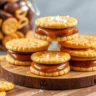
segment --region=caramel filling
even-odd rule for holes
[[[84,61],[79,61],[71,60],[70,63],[70,65],[76,67],[80,67],[87,68],[96,66],[96,60]]]
[[[92,49],[90,48],[69,48],[62,45],[64,43],[60,44],[62,43],[58,43],[61,45],[60,48],[62,51],[64,48],[69,49],[75,51],[86,51]]]
[[[78,29],[74,27],[61,29],[50,29],[37,26],[35,32],[40,35],[47,36],[53,39],[58,38],[56,37],[61,37],[68,36],[73,34],[78,33]]]
[[[10,50],[8,50],[8,54],[15,59],[21,61],[31,61],[31,57],[32,53],[30,53],[18,52]]]
[[[69,66],[69,63],[67,62],[60,64],[51,64],[53,65],[45,64],[41,64],[34,62],[32,62],[31,66],[35,69],[42,72],[46,72],[47,73],[60,71],[64,69]]]

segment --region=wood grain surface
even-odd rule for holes
[[[96,85],[94,86],[83,88],[71,90],[48,90],[38,89],[30,88],[19,86],[16,85],[14,90],[7,92],[7,96],[96,96]],[[1,75],[0,73],[0,80],[4,80],[2,76]],[[5,57],[4,56],[0,56],[0,60],[3,60],[1,59]]]
[[[58,90],[63,89],[75,89],[85,87],[92,86],[96,84],[96,71],[92,72],[77,72],[71,71],[67,74],[62,76],[54,77],[47,77],[37,76],[31,73],[30,68],[30,66],[17,66],[10,64],[9,64],[5,59],[1,61],[1,73],[5,79],[14,83],[18,85],[19,85],[32,88],[51,89],[51,90],[53,89],[57,90],[58,88]]]

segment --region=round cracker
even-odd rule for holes
[[[62,37],[58,37],[55,39],[51,39],[50,37],[37,34],[36,32],[35,35],[38,39],[49,41],[65,41],[70,40],[78,36],[78,33],[71,35]]]
[[[9,40],[6,44],[6,48],[10,50],[21,52],[33,52],[40,51],[47,50],[47,49],[49,45],[50,44],[46,41],[39,40],[35,39],[27,38],[23,38],[21,39],[17,39],[10,41]]]
[[[4,91],[2,92],[0,92],[0,96],[6,96],[6,92]]]
[[[60,41],[59,43],[61,46],[69,48],[79,48],[77,49],[84,48],[82,49],[86,48],[89,48],[96,47],[96,37],[94,36],[86,36],[80,35],[75,38],[70,39],[72,40]]]
[[[71,68],[71,70],[76,71],[85,72],[89,72],[96,71],[96,66],[87,68],[80,67],[70,66]]]
[[[33,74],[46,77],[51,77],[60,76],[65,74],[69,72],[70,71],[70,67],[68,65],[68,67],[60,71],[49,73],[47,73],[41,72],[37,70],[32,67],[30,67],[30,70]]]
[[[75,18],[67,16],[48,16],[46,17],[42,17],[37,19],[35,22],[36,25],[39,26],[46,28],[59,29],[63,28],[67,28],[71,27],[76,26],[78,22]]]
[[[16,32],[16,31],[18,28],[18,21],[14,18],[9,18],[5,20],[2,25],[2,29],[4,33],[4,34],[9,35],[15,32]]]
[[[0,91],[8,91],[13,89],[14,88],[14,84],[10,82],[4,81],[0,81]]]
[[[39,52],[32,54],[31,59],[35,62],[43,64],[60,64],[66,62],[70,60],[70,55],[66,53],[58,51],[42,51],[44,52]]]
[[[65,48],[61,47],[60,50],[70,54],[71,56],[80,57],[96,57],[96,51],[92,49],[86,49],[84,50],[85,49],[81,50],[77,49],[79,50],[74,50],[67,48]]]
[[[13,58],[8,54],[7,54],[6,58],[7,62],[11,63],[10,64],[16,65],[20,66],[18,65],[22,66],[26,66],[31,65],[31,61],[22,61],[16,60]]]
[[[79,57],[71,56],[71,60],[80,61],[87,61],[92,60],[96,60],[96,57]]]
[[[5,46],[7,42],[14,39],[18,39],[19,37],[16,33],[12,33],[14,34],[4,36],[3,41],[2,39],[2,44]]]

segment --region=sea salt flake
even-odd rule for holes
[[[49,20],[49,21],[53,21],[54,19],[54,17],[50,17]]]
[[[66,21],[68,20],[64,19],[64,23],[68,22]]]
[[[57,53],[56,58],[59,58],[59,55]]]
[[[68,15],[63,18],[62,17],[58,15],[59,16],[53,17],[49,17],[49,21],[48,19],[49,23],[51,21],[62,22],[66,23],[69,17],[69,15]]]
[[[49,58],[50,56],[50,54],[47,54],[46,57]]]
[[[59,17],[61,16],[57,16],[56,19],[56,21],[61,21],[63,19]]]

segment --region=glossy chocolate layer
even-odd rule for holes
[[[19,52],[8,50],[8,54],[14,58],[14,59],[22,61],[31,61],[31,57],[32,53],[27,53]]]
[[[78,33],[78,29],[74,27],[70,28],[58,29],[50,29],[37,26],[35,32],[40,35],[48,36],[53,39],[57,38],[55,37],[60,37],[67,36],[77,33]]]
[[[79,61],[71,60],[70,63],[70,65],[76,67],[80,67],[87,68],[96,66],[96,60],[84,61]]]
[[[68,64],[70,63],[66,62],[62,64],[55,64],[51,65],[45,64],[39,64],[35,62],[32,62],[31,66],[35,69],[42,72],[46,72],[47,73],[60,71],[64,69],[70,65]]]

